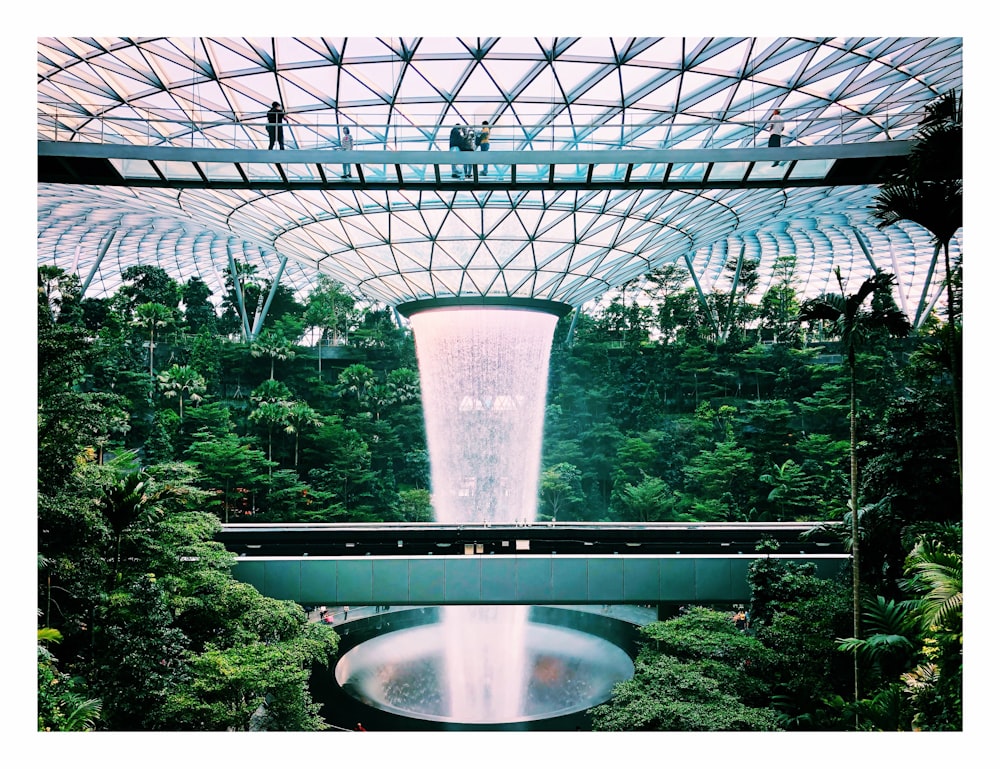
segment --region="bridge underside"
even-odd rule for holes
[[[471,188],[502,190],[674,189],[683,190],[849,186],[878,184],[905,164],[905,157],[912,145],[910,141],[872,142],[863,144],[705,150],[620,150],[490,151],[488,161],[494,170],[492,175],[481,174],[479,164],[486,162],[482,154],[433,151],[395,151],[247,150],[116,145],[39,141],[38,146],[38,183],[192,189],[300,190],[333,189],[408,190],[466,190]],[[450,173],[457,155],[471,166],[472,178],[455,181]],[[355,169],[350,178],[344,179],[339,171],[344,163]]]
[[[641,556],[619,555],[578,557],[554,555],[500,555],[384,557],[292,557],[280,558],[238,557],[233,576],[252,585],[267,596],[308,605],[423,605],[681,603],[712,603],[750,600],[747,570],[750,563],[760,558],[760,554],[728,556]],[[817,576],[831,578],[842,572],[849,558],[840,554],[774,556],[781,559],[815,563]]]

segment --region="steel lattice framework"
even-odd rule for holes
[[[780,108],[790,146],[911,139],[928,103],[950,90],[962,92],[962,40],[956,38],[39,38],[38,43],[38,140],[240,149],[266,147],[265,114],[276,99],[286,111],[288,147],[336,150],[341,130],[349,126],[357,149],[447,150],[449,128],[456,123],[492,125],[491,150],[710,149],[762,146],[769,114]],[[913,317],[939,294],[943,269],[926,230],[905,223],[879,231],[868,212],[875,186],[793,189],[664,190],[364,190],[232,190],[133,188],[40,184],[38,191],[38,263],[60,266],[84,276],[90,296],[117,291],[121,271],[132,264],[157,264],[181,281],[197,275],[221,294],[223,271],[233,257],[281,279],[302,296],[323,272],[372,299],[392,305],[431,298],[520,297],[583,305],[659,266],[680,264],[701,292],[730,291],[732,276],[724,267],[735,258],[759,260],[757,297],[769,287],[778,257],[795,256],[799,289],[807,295],[836,289],[832,269],[838,265],[849,284],[860,282],[877,266],[897,274],[900,306]]]

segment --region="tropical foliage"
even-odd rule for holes
[[[763,557],[751,567],[751,625],[739,633],[727,607],[686,607],[677,617],[647,626],[634,677],[593,713],[595,729],[713,730],[961,729],[962,589],[960,433],[961,270],[950,268],[948,312],[912,328],[892,299],[893,276],[878,271],[849,286],[837,271],[839,292],[816,297],[800,296],[792,257],[781,256],[782,278],[759,296],[753,259],[728,265],[729,289],[700,296],[674,267],[652,272],[642,291],[627,285],[607,301],[559,320],[552,344],[538,511],[545,520],[712,521],[811,521],[839,535],[855,569],[834,581]],[[38,268],[38,707],[40,730],[318,729],[324,726],[309,692],[309,670],[333,657],[338,639],[331,630],[308,624],[301,607],[267,598],[228,576],[232,559],[214,539],[220,523],[235,521],[426,521],[432,513],[415,341],[385,307],[363,305],[339,285],[324,280],[301,301],[248,265],[236,264],[223,297],[212,297],[198,278],[181,285],[157,267],[129,268],[115,296],[83,299],[79,279],[49,267]],[[926,126],[925,149],[956,127],[948,117]],[[954,230],[931,229],[951,263]],[[903,215],[886,192],[884,218]]]

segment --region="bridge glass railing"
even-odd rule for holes
[[[732,116],[716,113],[673,115],[665,114],[662,122],[620,120],[615,124],[574,124],[539,114],[537,126],[528,124],[532,116],[521,113],[522,125],[499,123],[491,127],[490,149],[497,150],[719,149],[768,146],[767,117],[742,113]],[[180,112],[159,111],[145,118],[130,109],[129,116],[118,117],[86,104],[70,112],[64,104],[38,103],[37,126],[39,140],[135,145],[243,149],[268,149],[265,115],[259,114],[222,116],[217,119],[195,120]],[[339,150],[341,130],[346,124],[354,134],[354,150],[448,150],[451,126],[407,121],[385,124],[368,124],[337,120],[332,113],[289,114],[283,126],[285,149]],[[784,146],[840,144],[910,138],[923,113],[913,102],[881,105],[877,111],[827,109],[822,115],[789,110],[784,115]],[[470,128],[478,129],[478,123],[470,123]],[[476,152],[479,161],[484,153]]]

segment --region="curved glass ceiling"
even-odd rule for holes
[[[351,129],[357,150],[447,150],[451,125],[490,123],[494,150],[706,149],[766,146],[766,118],[780,108],[789,146],[898,140],[911,137],[927,103],[948,90],[962,91],[962,41],[956,38],[39,38],[38,43],[38,140],[184,147],[266,148],[265,115],[273,100],[287,111],[286,147],[334,151],[343,126]],[[680,263],[702,291],[729,290],[731,278],[723,266],[739,254],[760,260],[758,295],[769,287],[775,258],[795,254],[800,288],[808,295],[832,289],[832,268],[839,265],[848,281],[861,281],[877,265],[898,275],[900,303],[912,318],[937,297],[941,276],[927,232],[906,224],[878,231],[867,212],[875,187],[702,190],[503,191],[478,189],[425,192],[353,189],[279,190],[132,189],[42,184],[38,192],[38,259],[89,277],[88,294],[101,295],[117,290],[120,271],[133,263],[158,264],[181,281],[198,274],[218,293],[230,255],[273,276],[285,256],[284,282],[301,295],[322,272],[372,299],[391,304],[431,298],[516,296],[583,304],[658,266]]]

